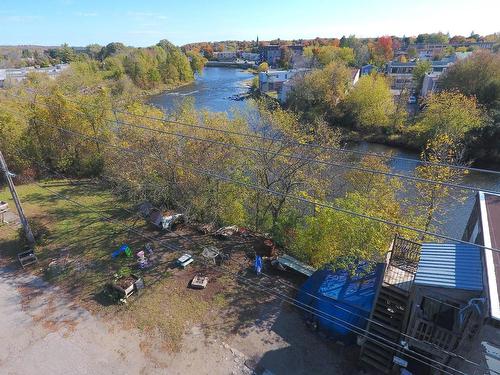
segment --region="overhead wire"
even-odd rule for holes
[[[199,137],[186,134],[170,132],[165,130],[152,128],[141,125],[132,124],[118,120],[105,120],[129,127],[140,129],[187,139],[236,148],[241,150],[250,151],[262,154],[269,153],[274,156],[278,156],[313,163],[325,165],[338,168],[354,170],[369,173],[378,174],[390,177],[409,180],[421,183],[431,184],[465,190],[471,190],[475,192],[481,191],[492,194],[500,194],[499,191],[492,190],[471,186],[442,181],[438,181],[430,179],[406,175],[369,168],[329,161],[306,157],[295,154],[287,154],[277,151],[273,151],[249,146],[239,145],[222,141]]]
[[[169,166],[175,166],[182,169],[187,169],[206,176],[222,181],[242,186],[251,189],[273,195],[288,198],[315,206],[330,209],[350,215],[370,220],[391,226],[421,234],[478,247],[497,252],[500,252],[500,249],[495,248],[459,239],[446,235],[417,228],[388,220],[382,218],[361,213],[333,205],[286,193],[281,192],[254,184],[239,180],[194,166],[178,162],[169,161],[163,158],[140,151],[115,145],[99,138],[90,136],[64,128],[47,124],[47,126],[55,128],[67,133],[91,140],[111,148],[117,149],[129,154],[158,160]]]
[[[201,129],[228,134],[237,135],[249,138],[259,139],[274,142],[283,142],[288,145],[298,146],[306,148],[315,148],[327,151],[332,151],[377,157],[392,160],[397,160],[419,164],[444,167],[455,169],[500,175],[500,171],[441,162],[433,162],[426,160],[415,159],[365,151],[329,146],[313,143],[290,141],[280,138],[266,136],[253,133],[248,133],[231,130],[217,128],[196,124],[162,118],[140,114],[113,108],[109,110],[115,114],[114,119],[106,118],[105,121],[117,121],[116,113],[126,114],[127,115],[165,123],[171,123],[186,127]],[[81,102],[65,97],[64,100],[75,104],[82,105]],[[5,94],[15,98],[22,98],[22,97],[6,91]],[[96,104],[90,103],[91,106],[102,109],[102,106]],[[75,109],[80,112],[85,113],[82,109]]]

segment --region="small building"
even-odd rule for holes
[[[259,90],[263,93],[267,93],[272,91],[276,91],[278,99],[281,103],[285,102],[295,83],[296,78],[307,73],[311,69],[301,68],[303,69],[279,70],[269,70],[266,72],[259,72]]]
[[[396,237],[387,258],[385,270],[367,328],[368,334],[361,338],[360,362],[384,373],[392,372],[395,366],[404,367],[409,374],[439,374],[448,366],[458,369],[462,373],[475,373],[477,369],[476,362],[487,371],[480,374],[500,372],[500,252],[496,251],[500,246],[500,195],[479,192],[462,239],[469,243],[428,243],[420,244]],[[374,334],[393,344],[394,350],[382,346],[377,341],[365,338]],[[415,359],[415,353],[424,357],[425,361]]]
[[[485,307],[486,312],[482,322],[476,328],[471,340],[466,342],[458,354],[464,355],[470,360],[492,371],[500,372],[500,253],[491,249],[500,249],[500,195],[478,192],[476,196],[476,200],[462,239],[482,246],[481,251],[481,259],[483,270],[482,276],[484,288]],[[477,369],[469,363],[453,359],[450,363],[466,373],[472,373]]]
[[[352,330],[352,325],[362,330],[366,327],[375,299],[378,286],[383,275],[384,264],[374,264],[362,263],[353,274],[346,270],[338,270],[334,271],[327,269],[316,271],[303,285],[298,293],[297,300],[306,311],[305,316],[309,324],[334,339],[349,344],[354,344],[357,339],[356,335]],[[349,325],[334,323],[335,318],[348,322]]]

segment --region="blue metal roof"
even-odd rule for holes
[[[483,290],[482,277],[482,272],[481,253],[479,247],[465,244],[455,244],[423,243],[421,250],[421,254],[417,272],[415,278],[415,284],[419,285],[477,291]]]

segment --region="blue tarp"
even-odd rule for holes
[[[314,273],[303,285],[298,294],[298,301],[312,312],[306,312],[306,318],[317,323],[319,329],[332,338],[349,344],[356,343],[356,333],[351,332],[354,327],[365,329],[374,303],[377,288],[383,275],[384,264],[380,264],[369,266],[365,263],[359,266],[357,271],[352,275],[347,270],[320,270]],[[337,324],[329,320],[339,319]]]

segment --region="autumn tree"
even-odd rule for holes
[[[269,69],[269,64],[267,62],[263,62],[259,64],[258,68],[258,72],[267,72]]]
[[[337,108],[340,102],[344,100],[351,85],[351,73],[344,63],[340,62],[332,62],[323,68],[315,70],[297,79],[297,81],[288,97],[288,103],[289,107],[302,115],[304,119],[312,120],[325,118],[332,119],[338,115]]]
[[[453,92],[444,91],[430,95],[424,102],[424,109],[417,120],[417,122],[413,128],[420,136],[420,142],[424,144],[429,140],[439,135],[445,134],[455,142],[459,142],[463,141],[465,134],[470,131],[484,126],[484,114],[476,99],[472,97],[468,97],[458,92]]]
[[[421,159],[431,164],[422,164],[417,167],[415,172],[417,177],[442,183],[458,183],[468,173],[466,169],[460,169],[447,166],[442,164],[464,166],[464,150],[463,145],[458,142],[452,137],[443,132],[427,142],[425,147],[421,154]],[[424,182],[416,182],[415,199],[413,203],[421,217],[421,224],[424,231],[434,230],[439,222],[439,218],[446,212],[446,208],[450,206],[451,202],[460,202],[463,198],[463,191],[449,186]],[[424,233],[421,237],[422,242],[426,237]]]
[[[352,264],[361,261],[383,261],[394,235],[394,229],[387,225],[347,213],[327,208],[316,207],[314,216],[308,216],[297,228],[291,240],[290,247],[294,255],[318,267],[329,266],[333,268],[349,269]],[[354,171],[348,173],[346,178],[350,186],[346,195],[333,200],[332,205],[359,214],[374,216],[399,223],[404,223],[411,220],[401,207],[397,197],[403,188],[399,180],[380,174]],[[379,158],[367,157],[361,160],[361,167],[387,172],[391,169]]]
[[[381,65],[388,61],[392,59],[394,55],[392,38],[389,36],[383,36],[378,38],[376,42],[370,45],[371,49],[372,58],[375,64]]]
[[[203,69],[208,60],[204,57],[198,52],[194,51],[191,51],[187,53],[187,55],[190,61],[191,68],[193,72],[201,74],[203,71]]]
[[[479,102],[489,108],[496,106],[500,109],[500,55],[492,53],[488,51],[477,51],[471,56],[458,62],[447,69],[440,79],[440,87],[445,90],[458,90],[468,96],[475,96]]]
[[[385,126],[389,124],[395,111],[395,107],[394,102],[387,79],[381,75],[375,74],[362,76],[357,83],[349,93],[346,102],[349,109],[354,115],[358,126],[365,127]]]

